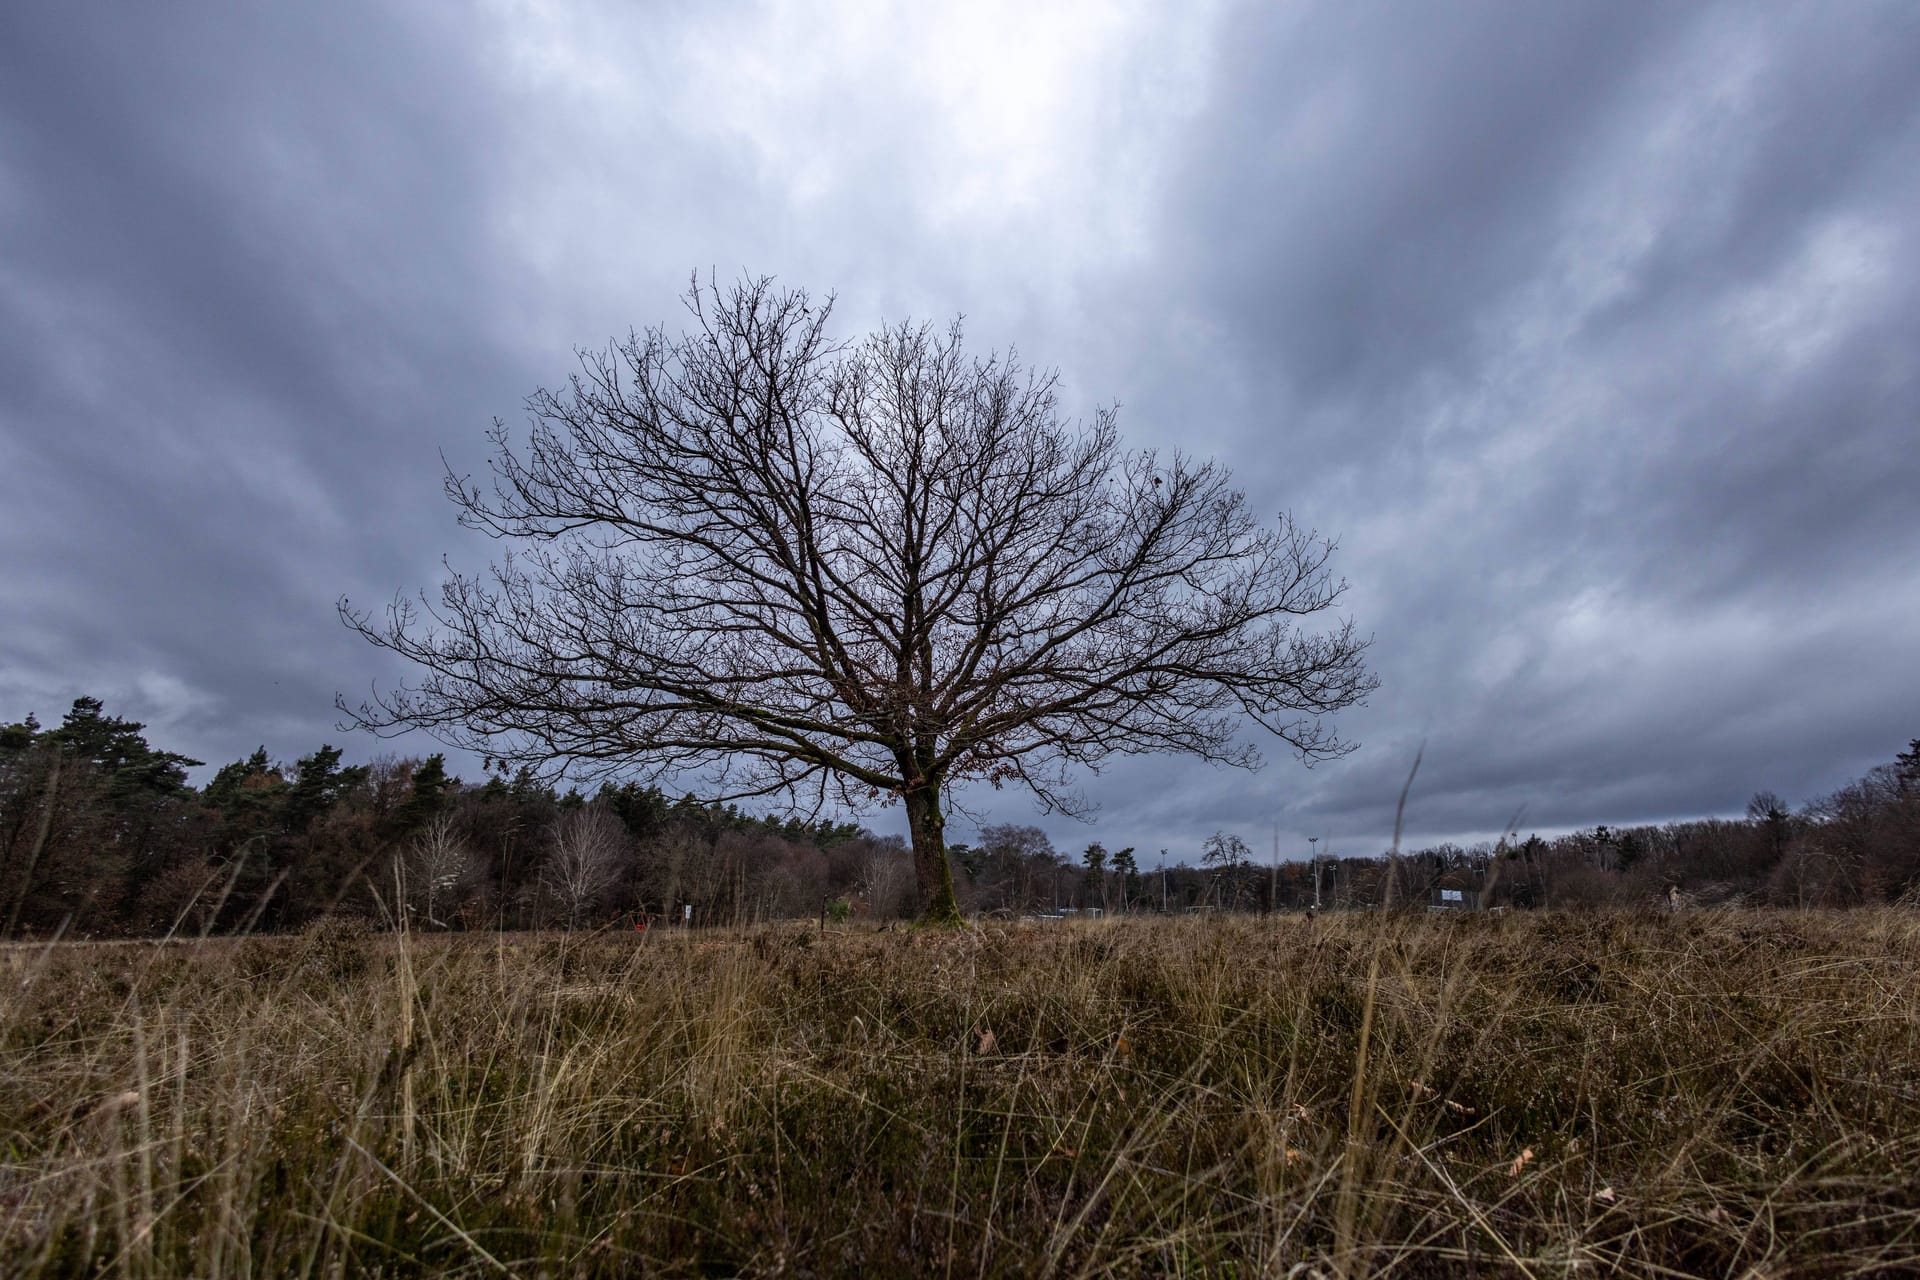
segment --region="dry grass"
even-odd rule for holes
[[[1894,914],[1158,920],[971,932],[829,933],[773,928],[737,935],[392,939],[327,929],[298,938],[7,951],[0,963],[0,1271],[25,1275],[639,1274],[1253,1275],[1894,1274],[1920,1265],[1920,923]]]

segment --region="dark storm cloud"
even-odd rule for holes
[[[5,20],[6,72],[0,79],[8,266],[0,296],[0,404],[17,460],[6,482],[9,642],[0,675],[13,714],[31,697],[44,717],[80,691],[99,691],[217,760],[269,735],[282,750],[308,749],[328,727],[327,705],[352,652],[331,620],[333,598],[364,577],[419,570],[436,535],[414,515],[433,461],[432,426],[463,409],[498,355],[462,312],[489,271],[483,225],[484,160],[465,140],[487,124],[485,104],[456,103],[444,46],[377,14],[330,10],[326,23],[265,11],[99,11],[14,6]]]
[[[1227,26],[1211,100],[1165,214],[1166,286],[1219,345],[1137,396],[1167,415],[1203,377],[1223,383],[1243,451],[1267,444],[1253,487],[1342,531],[1356,614],[1376,635],[1382,692],[1346,725],[1368,748],[1349,760],[1263,788],[1202,777],[1189,795],[1131,809],[1140,825],[1260,824],[1280,810],[1290,827],[1379,843],[1418,743],[1428,746],[1409,821],[1421,833],[1496,832],[1513,817],[1551,828],[1730,811],[1760,785],[1807,797],[1890,755],[1920,728],[1908,652],[1920,608],[1920,543],[1912,517],[1920,482],[1920,379],[1913,354],[1920,265],[1920,17],[1907,7],[1601,6],[1242,10]]]
[[[472,568],[490,549],[459,533],[440,491],[441,452],[462,472],[481,466],[484,427],[571,366],[571,349],[661,317],[692,264],[748,260],[740,225],[778,222],[738,170],[750,160],[738,146],[674,134],[646,104],[578,99],[572,65],[545,66],[532,32],[365,5],[253,8],[185,5],[126,13],[27,4],[0,15],[0,424],[0,552],[9,566],[0,600],[0,715],[56,716],[80,692],[154,724],[160,740],[219,762],[261,742],[288,757],[338,735],[333,698],[400,675],[337,623],[333,605],[344,592],[364,606],[439,580],[443,552]],[[674,28],[652,21],[622,30],[621,62],[642,84],[673,59]],[[648,270],[654,298],[636,315],[632,287]],[[589,229],[552,214],[585,209],[597,215]],[[713,208],[695,208],[686,193],[709,192]]]
[[[1471,358],[1479,336],[1462,312],[1524,282],[1551,239],[1540,218],[1565,170],[1568,144],[1580,140],[1682,11],[1611,6],[1433,10],[1424,15],[1330,6],[1305,14],[1273,6],[1248,7],[1228,20],[1211,114],[1185,185],[1192,195],[1173,240],[1195,240],[1193,266],[1203,291],[1232,318],[1228,338],[1294,402],[1371,400],[1402,391],[1434,367]],[[1369,424],[1375,443],[1401,423],[1384,417]]]
[[[1364,748],[1308,773],[1280,758],[1253,776],[1158,760],[1125,762],[1085,784],[1102,811],[1092,827],[1045,819],[1062,843],[1097,838],[1190,856],[1216,826],[1294,849],[1310,831],[1356,849],[1383,842],[1413,751],[1428,744],[1409,824],[1421,836],[1497,832],[1516,813],[1543,829],[1729,811],[1762,785],[1802,799],[1890,755],[1920,728],[1909,650],[1920,625],[1920,368],[1920,12],[1907,5],[1232,6],[1200,18],[1104,6],[1066,17],[988,6],[881,14],[771,5],[662,18],[608,6],[486,6],[460,18],[370,6],[92,13],[52,4],[8,6],[0,32],[0,715],[55,714],[79,691],[160,724],[164,741],[221,760],[263,741],[283,755],[334,737],[331,695],[395,675],[332,620],[338,594],[372,605],[490,553],[456,531],[438,489],[441,450],[461,471],[479,466],[481,429],[569,370],[571,349],[665,318],[690,267],[763,271],[840,296],[847,325],[966,311],[973,337],[1062,365],[1078,409],[1118,398],[1131,443],[1218,453],[1256,501],[1338,534],[1353,614],[1375,637],[1381,692],[1341,724]],[[1025,800],[992,792],[961,798],[984,820],[1034,820]]]

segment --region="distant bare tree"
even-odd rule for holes
[[[1214,868],[1217,882],[1224,886],[1223,901],[1226,905],[1239,906],[1251,855],[1250,847],[1237,835],[1217,831],[1203,843],[1203,864]]]
[[[895,839],[866,841],[866,852],[861,864],[859,890],[873,916],[877,918],[891,918],[908,913],[911,908],[914,876],[912,862]]]
[[[430,928],[448,928],[441,916],[472,868],[472,857],[469,849],[455,828],[453,815],[443,813],[433,818],[426,827],[410,841],[404,853],[405,882],[410,905],[416,909]]]
[[[1051,886],[1059,860],[1044,830],[1030,825],[1001,824],[984,827],[980,832],[979,849],[982,866],[982,907],[991,910],[1028,912],[1051,904]]]
[[[539,876],[540,887],[566,911],[569,930],[578,927],[581,916],[601,901],[617,885],[625,858],[627,839],[625,829],[617,816],[601,804],[589,804],[565,814],[554,826],[552,845]]]
[[[713,859],[713,841],[703,838],[690,824],[676,823],[665,828],[643,844],[639,851],[640,884],[644,903],[658,902],[662,917],[670,923],[678,922],[674,909],[702,895],[708,878],[706,872]]]
[[[960,332],[901,323],[848,347],[826,335],[831,304],[760,281],[688,291],[693,332],[675,339],[659,328],[582,359],[567,388],[530,397],[531,437],[517,448],[499,422],[491,487],[449,474],[446,486],[466,525],[518,544],[486,577],[454,576],[434,598],[397,599],[380,619],[341,602],[342,617],[371,641],[419,664],[422,678],[346,712],[378,732],[417,727],[488,757],[612,772],[708,770],[726,798],[777,795],[815,807],[905,803],[922,909],[932,919],[956,916],[944,840],[943,789],[965,780],[1024,784],[1051,808],[1080,809],[1072,774],[1119,753],[1173,751],[1249,768],[1259,763],[1249,721],[1311,761],[1347,750],[1324,719],[1374,688],[1350,621],[1315,634],[1297,624],[1334,608],[1346,586],[1328,571],[1334,544],[1289,519],[1258,520],[1216,462],[1121,449],[1111,409],[1080,425],[1060,419],[1056,376],[963,354]]]

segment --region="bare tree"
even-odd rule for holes
[[[1223,886],[1222,904],[1238,908],[1251,858],[1250,847],[1238,835],[1217,831],[1203,843],[1203,864],[1214,868],[1217,883]]]
[[[536,392],[524,446],[496,421],[493,484],[446,478],[464,524],[517,544],[486,577],[454,576],[435,597],[398,598],[380,618],[340,602],[348,625],[425,669],[420,680],[343,711],[378,732],[415,727],[497,759],[567,763],[591,773],[707,771],[726,799],[779,795],[798,805],[905,803],[922,909],[932,919],[956,914],[944,843],[943,790],[966,780],[1023,784],[1050,808],[1082,809],[1071,777],[1117,753],[1172,751],[1250,768],[1260,761],[1247,722],[1275,734],[1306,761],[1347,750],[1324,719],[1374,688],[1350,621],[1313,633],[1297,624],[1334,607],[1345,588],[1327,569],[1334,544],[1289,519],[1258,520],[1215,462],[1121,449],[1111,408],[1080,424],[1060,418],[1056,375],[1024,371],[1012,357],[967,358],[959,330],[900,324],[848,346],[827,336],[831,303],[753,280],[724,291],[695,281],[686,298],[693,329],[676,339],[658,327],[582,360],[565,390]]]
[[[895,837],[891,840],[867,841],[859,877],[859,891],[874,918],[888,919],[911,913],[913,899],[914,877],[909,860]]]
[[[713,841],[706,839],[688,823],[672,823],[643,844],[639,851],[639,881],[644,903],[658,902],[663,919],[671,923],[676,908],[701,896],[708,878],[706,872],[713,860]]]
[[[539,886],[566,911],[569,929],[577,928],[581,915],[603,900],[618,882],[627,844],[626,832],[618,817],[603,805],[594,802],[566,814],[555,824],[551,848],[539,876]]]
[[[1021,912],[1036,910],[1048,903],[1048,891],[1058,858],[1044,830],[1030,825],[1003,824],[985,827],[980,831],[979,848],[983,864],[983,899],[987,908]]]
[[[440,917],[472,868],[471,853],[455,828],[452,814],[442,813],[432,819],[425,829],[413,838],[404,851],[405,879],[410,905],[420,912],[429,928],[449,927]]]

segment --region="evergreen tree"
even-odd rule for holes
[[[287,831],[297,834],[305,832],[315,820],[365,786],[369,772],[368,766],[340,767],[341,749],[323,744],[317,751],[296,763],[294,781],[287,795],[282,811],[282,819]]]
[[[978,882],[985,868],[982,851],[968,843],[948,843],[947,851],[949,856],[964,872],[970,884]]]
[[[420,832],[448,806],[450,789],[458,782],[446,773],[443,753],[436,753],[429,756],[413,770],[409,797],[399,805],[392,816],[391,823],[394,834],[405,837]]]
[[[1106,890],[1106,871],[1108,855],[1102,844],[1096,842],[1088,845],[1083,853],[1082,862],[1084,870],[1083,879],[1089,906],[1097,894],[1101,904],[1105,906]]]
[[[1138,897],[1140,890],[1140,879],[1134,847],[1128,846],[1114,853],[1112,859],[1114,870],[1120,874],[1122,890],[1122,909],[1127,909]]]
[[[24,752],[33,746],[41,731],[37,718],[30,712],[23,722],[0,726],[0,752]]]
[[[177,753],[157,751],[143,738],[144,724],[106,715],[100,699],[83,696],[75,700],[54,737],[68,757],[87,761],[100,770],[116,793],[123,795],[134,792],[173,796],[186,792],[186,769],[204,763]]]
[[[247,760],[234,762],[222,767],[202,791],[202,798],[220,812],[224,824],[245,838],[257,832],[278,827],[288,786],[280,770],[273,766],[263,745]]]
[[[1920,797],[1920,737],[1910,741],[1908,750],[1898,755],[1894,765],[1896,784],[1901,797]]]
[[[660,788],[630,782],[619,787],[603,787],[600,798],[620,818],[630,835],[637,839],[650,839],[665,827],[671,807]]]

